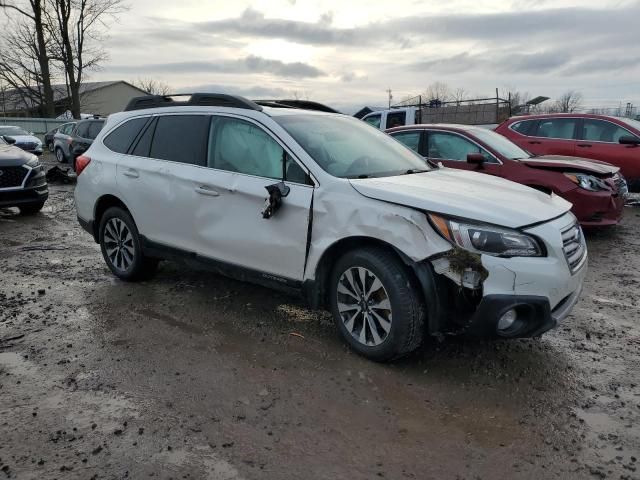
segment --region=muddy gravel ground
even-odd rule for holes
[[[614,478],[640,480],[640,208],[627,208],[623,225],[609,231],[589,234],[590,268],[583,297],[572,314],[559,328],[536,340],[478,342],[470,339],[431,340],[412,356],[390,365],[371,363],[350,352],[339,338],[327,313],[309,311],[300,300],[165,261],[154,280],[126,285],[109,274],[96,243],[76,224],[71,185],[54,184],[45,211],[33,217],[20,217],[15,209],[0,210],[0,477],[26,479],[374,479]]]

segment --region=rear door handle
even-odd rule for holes
[[[220,195],[217,191],[209,187],[205,186],[200,186],[195,188],[195,191],[199,194],[207,196],[216,197]]]
[[[541,144],[541,142],[539,141],[530,141],[527,143],[532,144]]]
[[[578,147],[586,148],[590,148],[593,146],[590,144],[577,144]]]
[[[133,178],[139,178],[139,174],[136,170],[130,169],[126,169],[128,170],[123,171],[123,175]]]

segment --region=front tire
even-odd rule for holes
[[[45,202],[43,201],[37,203],[21,205],[19,207],[20,214],[24,216],[29,216],[34,215],[41,211],[44,206]]]
[[[424,331],[425,317],[425,309],[416,282],[407,269],[392,251],[376,247],[370,247],[349,252],[337,261],[332,273],[330,285],[330,303],[333,316],[339,330],[352,349],[363,356],[376,361],[389,361],[405,355],[416,349],[421,343]]]
[[[152,276],[157,268],[158,260],[144,256],[140,242],[137,228],[130,214],[125,210],[119,207],[111,207],[102,216],[99,228],[99,241],[104,259],[111,271],[119,278],[126,281],[136,281],[146,279]]]

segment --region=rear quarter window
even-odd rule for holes
[[[106,137],[103,143],[111,150],[118,153],[127,153],[133,142],[137,138],[145,124],[147,123],[149,117],[141,117],[132,119],[119,126],[108,135]]]
[[[521,121],[513,123],[510,127],[513,130],[523,135],[529,135],[535,125],[536,120],[528,120],[526,121]]]

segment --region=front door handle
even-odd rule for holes
[[[541,144],[541,142],[539,141],[530,141],[527,143],[532,144]]]
[[[199,194],[207,196],[216,197],[220,195],[217,191],[209,187],[205,186],[200,186],[195,188],[195,191]]]
[[[139,178],[139,174],[136,170],[132,169],[128,169],[124,171],[123,170],[123,175],[127,176],[131,178]]]
[[[577,144],[578,147],[586,148],[590,148],[593,146],[590,144]]]

